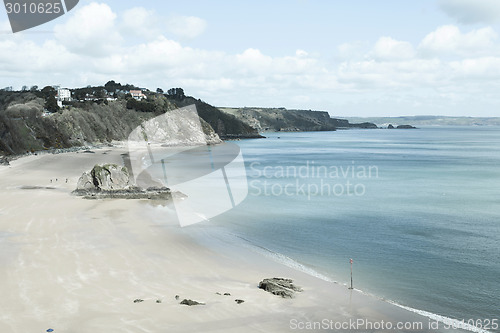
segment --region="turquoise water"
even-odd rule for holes
[[[239,141],[245,161],[250,187],[247,199],[236,208],[211,220],[212,224],[245,238],[253,244],[284,255],[339,283],[349,284],[349,258],[353,258],[354,287],[399,304],[457,319],[491,320],[500,316],[500,127],[437,127],[414,130],[353,130],[332,132],[284,133],[267,134],[268,139]]]

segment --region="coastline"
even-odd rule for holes
[[[197,235],[196,241],[210,248],[215,248],[219,251],[234,251],[241,246],[245,249],[241,250],[247,256],[253,256],[254,260],[259,261],[263,264],[267,262],[267,264],[272,263],[279,265],[286,266],[290,276],[294,276],[293,272],[305,275],[310,278],[317,281],[312,283],[315,285],[320,281],[321,284],[330,285],[332,289],[339,288],[339,292],[348,292],[350,298],[352,293],[358,293],[360,298],[373,301],[373,306],[381,306],[376,303],[380,302],[391,307],[393,311],[404,310],[406,314],[410,313],[418,315],[417,321],[427,320],[428,324],[439,322],[439,328],[436,326],[429,330],[410,330],[410,331],[454,332],[457,328],[461,332],[475,332],[482,333],[493,332],[471,325],[466,322],[430,312],[428,311],[400,304],[396,301],[383,298],[355,287],[351,292],[347,283],[341,283],[285,255],[278,253],[256,244],[238,235],[227,233],[220,236],[221,230],[212,231],[209,225],[202,233],[202,235]],[[399,308],[396,310],[392,307]],[[386,310],[390,311],[390,307]]]
[[[177,332],[189,330],[222,332],[226,331],[251,332],[257,331],[284,332],[300,330],[300,324],[315,323],[340,324],[360,320],[377,326],[382,322],[423,323],[422,331],[454,332],[450,329],[429,327],[429,319],[405,309],[334,283],[323,280],[266,257],[247,248],[217,240],[200,241],[209,225],[181,228],[175,223],[163,220],[146,200],[85,200],[71,195],[79,176],[95,164],[104,162],[122,164],[121,155],[127,150],[123,147],[94,149],[95,154],[76,152],[22,157],[11,162],[11,166],[0,166],[0,221],[1,277],[0,328],[7,332],[42,331],[52,327],[55,331],[89,332],[94,331],[121,332]],[[272,277],[288,277],[305,290],[292,299],[283,299],[256,288],[260,280]],[[175,295],[204,302],[205,306],[189,307],[180,305]],[[316,331],[335,330],[335,326],[324,325]],[[357,328],[361,331],[386,331],[382,329]],[[241,304],[235,304],[235,299],[246,300]],[[137,304],[132,301],[139,298],[145,301]],[[216,295],[228,292],[231,296]]]

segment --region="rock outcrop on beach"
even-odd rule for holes
[[[185,299],[179,303],[182,305],[186,305],[190,306],[199,305],[206,305],[203,303],[199,302],[189,299]]]
[[[125,190],[129,188],[130,176],[127,168],[123,166],[119,166],[115,164],[102,164],[100,165],[95,165],[93,169],[89,172],[85,172],[78,181],[77,186],[77,190],[88,190],[111,191]]]
[[[5,157],[1,157],[0,155],[0,165],[8,165],[10,164],[7,158]]]
[[[133,199],[141,199],[168,200],[172,199],[172,193],[168,187],[150,187],[146,189],[133,185],[127,168],[114,164],[100,164],[95,166],[90,172],[84,172],[78,181],[77,188],[73,193],[88,199],[110,198]],[[173,193],[177,196],[184,196],[179,193]]]
[[[281,296],[283,298],[293,298],[296,291],[297,292],[301,292],[303,289],[293,284],[293,280],[284,278],[267,278],[259,283],[259,288],[271,293],[275,295]]]

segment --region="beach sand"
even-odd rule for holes
[[[120,154],[127,152],[125,148],[95,149],[95,154],[83,153],[48,154],[24,157],[11,162],[11,166],[0,166],[0,332],[44,332],[50,328],[57,332],[269,332],[299,331],[318,321],[324,325],[315,331],[336,331],[335,326],[359,320],[377,325],[383,322],[422,322],[423,331],[438,331],[429,327],[429,319],[340,285],[324,281],[261,256],[248,249],[226,244],[214,249],[201,244],[190,236],[190,227],[182,228],[174,223],[156,223],[154,209],[146,200],[88,200],[71,195],[79,176],[97,163],[123,163]],[[295,284],[304,289],[292,299],[285,299],[256,288],[260,280],[272,277],[292,278]],[[421,330],[388,330],[359,326],[359,332],[409,331],[413,332]],[[178,304],[184,298],[195,300],[206,304],[192,307]],[[243,299],[245,303],[237,304],[234,299]],[[145,301],[133,303],[136,298]]]

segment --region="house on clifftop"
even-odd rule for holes
[[[57,93],[56,98],[58,106],[61,107],[63,106],[63,101],[71,101],[71,92],[69,89],[65,88],[59,88],[59,86],[57,89]]]
[[[137,100],[141,100],[147,98],[145,94],[140,90],[130,90],[130,93],[133,98]]]

